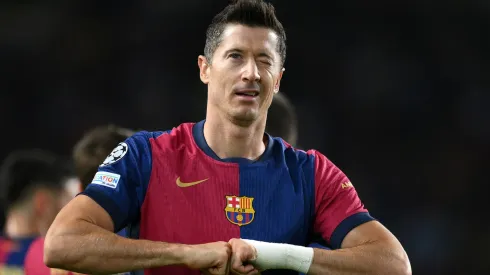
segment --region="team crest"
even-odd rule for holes
[[[124,142],[120,142],[117,147],[113,149],[113,150],[100,166],[101,167],[109,165],[114,163],[120,160],[126,154],[128,150],[128,145]]]
[[[225,210],[226,218],[232,223],[241,226],[249,224],[253,221],[254,217],[255,211],[253,207],[253,202],[254,198],[243,196],[244,197],[230,196],[226,196],[226,205]]]

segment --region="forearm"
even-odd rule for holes
[[[411,269],[408,257],[401,246],[378,241],[351,248],[331,250],[314,249],[314,254],[312,263],[309,270],[308,274],[313,275],[325,274],[332,275],[348,275],[375,274],[404,275],[411,274]]]
[[[127,271],[171,265],[183,264],[184,255],[189,246],[178,244],[172,244],[142,240],[135,240],[124,238],[88,222],[81,221],[68,226],[59,226],[51,229],[46,238],[44,252],[46,265],[52,268],[56,268],[74,271],[83,273],[112,274]]]

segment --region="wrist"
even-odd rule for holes
[[[263,270],[272,269],[284,269],[293,270],[302,273],[307,273],[312,263],[314,253],[313,248],[287,244],[271,243],[244,239],[244,241],[253,246],[256,251],[256,259],[252,261],[258,268]]]
[[[189,265],[188,261],[189,259],[188,255],[192,252],[192,246],[190,245],[170,243],[162,243],[163,245],[159,258],[161,262],[159,266],[176,265]]]

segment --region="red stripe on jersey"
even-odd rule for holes
[[[224,210],[230,202],[226,196],[239,196],[239,168],[237,164],[221,162],[211,158],[198,148],[192,137],[192,125],[185,125],[177,128],[166,135],[162,135],[150,141],[152,149],[152,167],[151,176],[146,196],[141,209],[140,238],[172,243],[199,244],[221,241],[228,241],[232,238],[240,238],[240,227],[227,219],[227,214],[231,221],[236,221],[236,213],[230,215]],[[145,274],[194,274],[199,275],[199,271],[189,270],[183,267],[170,266],[148,270],[145,270]],[[189,187],[182,187],[183,183],[187,183]],[[193,185],[189,183],[203,181]],[[236,202],[241,202],[237,197]]]

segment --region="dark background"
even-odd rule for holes
[[[398,236],[410,256],[414,274],[490,274],[487,248],[490,244],[490,225],[486,209],[490,139],[490,55],[490,2],[486,1],[302,1],[272,1],[287,31],[288,43],[286,69],[281,88],[296,106],[299,116],[301,148],[318,148],[340,167],[351,179],[371,213]],[[69,155],[73,145],[83,132],[97,125],[112,123],[131,128],[151,130],[168,129],[183,122],[202,120],[205,115],[206,88],[198,78],[197,56],[203,52],[206,28],[212,18],[228,2],[215,0],[145,1],[73,0],[69,1],[1,1],[0,6],[0,92],[1,159],[13,149],[38,147]]]

